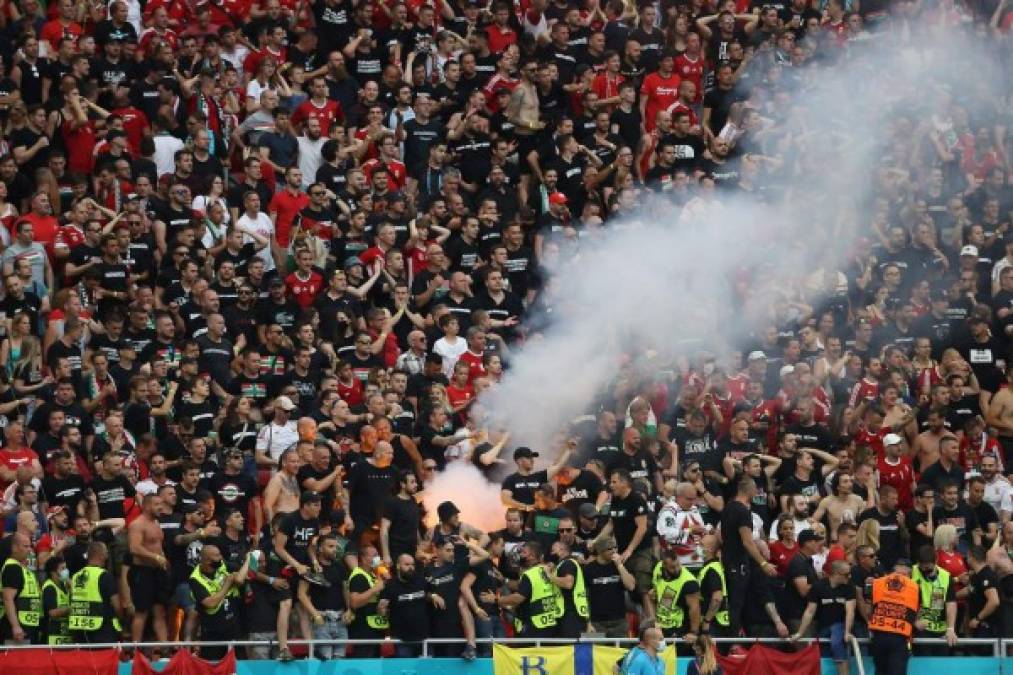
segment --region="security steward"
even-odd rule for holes
[[[94,541],[89,544],[86,565],[71,578],[69,628],[74,642],[88,644],[111,643],[118,641],[122,630],[119,614],[120,606],[117,584],[114,578],[105,568],[109,556],[106,544]]]
[[[249,556],[240,568],[232,574],[228,570],[219,547],[206,543],[201,550],[199,563],[190,575],[188,583],[197,607],[200,625],[200,640],[207,642],[224,642],[237,640],[241,637],[238,616],[238,606],[241,588],[247,576],[249,565]],[[220,660],[227,653],[228,645],[201,646],[200,657],[208,660]]]
[[[383,568],[382,559],[374,546],[365,546],[360,550],[359,564],[350,574],[348,580],[349,604],[354,614],[348,629],[349,639],[382,639],[389,626],[389,620],[378,611],[378,603],[385,586],[385,577],[389,577],[389,572]],[[354,656],[358,658],[374,658],[379,652],[377,645],[360,645],[353,648]]]
[[[956,646],[957,638],[955,629],[957,617],[957,605],[954,585],[950,575],[947,571],[937,566],[935,549],[930,545],[924,545],[918,552],[918,563],[913,571],[912,580],[919,586],[921,608],[915,625],[916,637],[935,638],[944,638],[950,647]],[[923,645],[916,648],[917,655],[945,655],[949,652],[945,646],[933,645]]]
[[[12,536],[10,556],[0,568],[0,586],[2,586],[2,606],[0,606],[0,639],[4,642],[27,643],[38,644],[39,634],[42,612],[41,591],[34,572],[28,567],[29,554],[31,550],[31,542],[27,535],[16,531]]]
[[[901,559],[896,562],[892,573],[878,578],[872,582],[871,601],[871,612],[868,624],[871,639],[870,652],[873,658],[876,672],[903,675],[907,672],[907,666],[910,655],[910,642],[920,609],[919,586],[910,578],[911,568],[909,561]]]
[[[665,637],[684,637],[686,642],[692,644],[699,634],[701,621],[700,600],[700,587],[696,577],[690,570],[682,565],[675,550],[662,551],[662,559],[655,566],[652,575],[652,587],[646,597],[645,607],[655,618]]]
[[[564,616],[563,599],[559,587],[552,582],[550,577],[551,565],[543,564],[543,551],[539,542],[529,541],[524,544],[521,553],[521,558],[526,570],[521,574],[516,591],[498,598],[497,603],[503,608],[515,608],[515,627],[518,633],[526,638],[551,638],[557,636],[560,620]]]
[[[565,542],[557,541],[553,544],[553,550],[559,561],[554,570],[547,571],[550,579],[560,590],[563,602],[558,607],[559,618],[557,637],[576,639],[587,631],[590,614],[587,596],[587,590],[581,565],[572,555],[571,549]]]
[[[728,595],[724,567],[718,555],[719,545],[716,535],[706,535],[701,542],[704,554],[705,563],[699,572],[697,578],[700,589],[702,606],[701,631],[713,637],[729,637]]]
[[[41,635],[43,643],[48,645],[71,644],[69,626],[70,603],[67,583],[69,579],[69,572],[62,556],[52,556],[46,562],[45,566],[46,580],[42,586],[42,631]]]

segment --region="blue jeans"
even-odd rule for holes
[[[334,640],[339,644],[328,644],[316,645],[314,649],[316,657],[325,660],[335,658],[342,658],[345,654],[345,642],[348,638],[348,627],[341,622],[340,617],[336,618],[326,617],[323,625],[313,625],[313,640]]]
[[[836,662],[844,662],[848,661],[848,646],[844,639],[845,631],[845,625],[842,623],[836,623],[819,630],[818,637],[822,640],[829,640],[829,648],[825,643],[821,643],[821,651],[824,657],[828,656]]]
[[[476,638],[506,638],[506,633],[505,628],[501,619],[498,615],[492,615],[487,619],[482,619],[476,616],[474,619]],[[476,650],[478,656],[483,657],[491,656],[492,651],[492,647],[491,643],[479,643]]]

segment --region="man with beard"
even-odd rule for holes
[[[628,427],[623,433],[623,447],[622,451],[613,464],[606,468],[610,473],[618,469],[626,470],[633,480],[646,480],[653,490],[659,493],[663,490],[664,482],[661,471],[653,456],[642,445],[642,439],[640,431],[635,427]]]
[[[45,502],[51,507],[65,507],[68,513],[76,514],[78,504],[83,497],[85,486],[85,481],[75,470],[77,462],[76,458],[80,448],[80,429],[66,425],[61,430],[61,436],[63,440],[63,447],[52,455],[52,464],[53,472],[42,479],[41,493]],[[70,437],[76,437],[76,447],[70,441]]]
[[[152,617],[152,627],[156,640],[163,641],[167,639],[166,615],[165,610],[171,599],[168,571],[168,561],[164,554],[163,545],[164,535],[157,518],[162,509],[162,503],[157,494],[148,494],[142,502],[142,514],[128,526],[127,535],[128,549],[131,559],[127,580],[135,610],[131,623],[131,636],[134,641],[142,641],[149,612]]]
[[[414,556],[418,546],[421,521],[421,510],[414,496],[418,489],[418,482],[414,472],[407,470],[400,470],[397,481],[398,493],[387,498],[383,507],[383,515],[380,522],[380,548],[384,562],[388,566],[402,554],[406,553]]]
[[[396,645],[396,653],[399,658],[414,658],[421,654],[421,642],[429,637],[428,604],[438,609],[446,608],[442,596],[426,591],[426,580],[421,571],[417,570],[414,557],[408,553],[398,556],[396,572],[383,589],[377,609],[380,615],[389,617],[391,636],[401,641]]]
[[[348,604],[346,583],[350,572],[339,557],[338,538],[333,534],[323,534],[317,542],[317,562],[320,568],[320,576],[328,585],[313,583],[304,578],[299,579],[297,595],[300,605],[310,618],[313,624],[313,639],[320,640],[337,641],[339,644],[323,644],[317,647],[321,658],[326,660],[344,655],[344,645],[340,642],[348,638],[348,624],[352,622],[353,613]]]

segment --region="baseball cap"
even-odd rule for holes
[[[47,507],[45,515],[47,519],[51,518],[60,513],[65,511],[66,507],[62,505],[56,505]]]
[[[579,516],[581,517],[590,519],[598,517],[599,513],[598,511],[592,503],[588,502],[581,505],[578,511]]]
[[[932,292],[931,297],[932,301],[942,302],[946,301],[947,303],[949,300],[949,295],[946,289],[940,289],[936,289]]]
[[[550,204],[560,205],[564,205],[568,203],[568,199],[566,195],[560,192],[554,192],[549,195],[548,199]]]
[[[617,544],[615,539],[611,537],[605,537],[596,541],[594,545],[594,550],[595,554],[604,552],[612,548],[616,548]]]
[[[535,452],[531,448],[524,446],[516,448],[513,454],[514,461],[521,458],[535,458],[539,456],[539,453]]]
[[[357,265],[362,267],[363,263],[357,256],[350,256],[345,259],[343,266],[346,270]]]
[[[302,492],[300,496],[300,505],[322,501],[322,496],[318,492],[312,491],[307,490]]]
[[[794,373],[794,366],[789,364],[790,365],[785,365],[780,369],[779,374],[782,379],[785,375]]]
[[[275,401],[275,406],[279,407],[283,410],[288,411],[293,411],[296,407],[292,400],[287,396],[282,395],[277,397]]]
[[[811,541],[822,541],[823,537],[818,534],[814,531],[810,529],[806,529],[801,532],[798,536],[798,544],[802,545]]]
[[[890,445],[896,445],[901,443],[902,439],[899,435],[894,433],[890,433],[884,437],[883,442],[885,446]]]
[[[977,257],[979,254],[978,248],[973,245],[966,245],[961,249],[960,254],[962,256],[966,255],[969,256],[973,256]]]
[[[755,350],[749,353],[747,360],[750,361],[766,360],[768,357],[763,351],[759,350]]]
[[[284,287],[284,280],[277,276],[271,278],[268,284],[268,288]]]
[[[460,511],[452,501],[445,501],[440,503],[437,509],[438,517],[441,522],[446,522],[455,515],[460,513]]]

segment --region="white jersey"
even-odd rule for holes
[[[658,513],[656,527],[663,548],[676,551],[682,565],[692,568],[698,568],[703,565],[704,560],[701,544],[703,532],[697,533],[692,532],[694,527],[702,528],[706,531],[711,530],[705,523],[696,505],[687,510],[682,510],[675,501],[671,500],[664,505]]]

